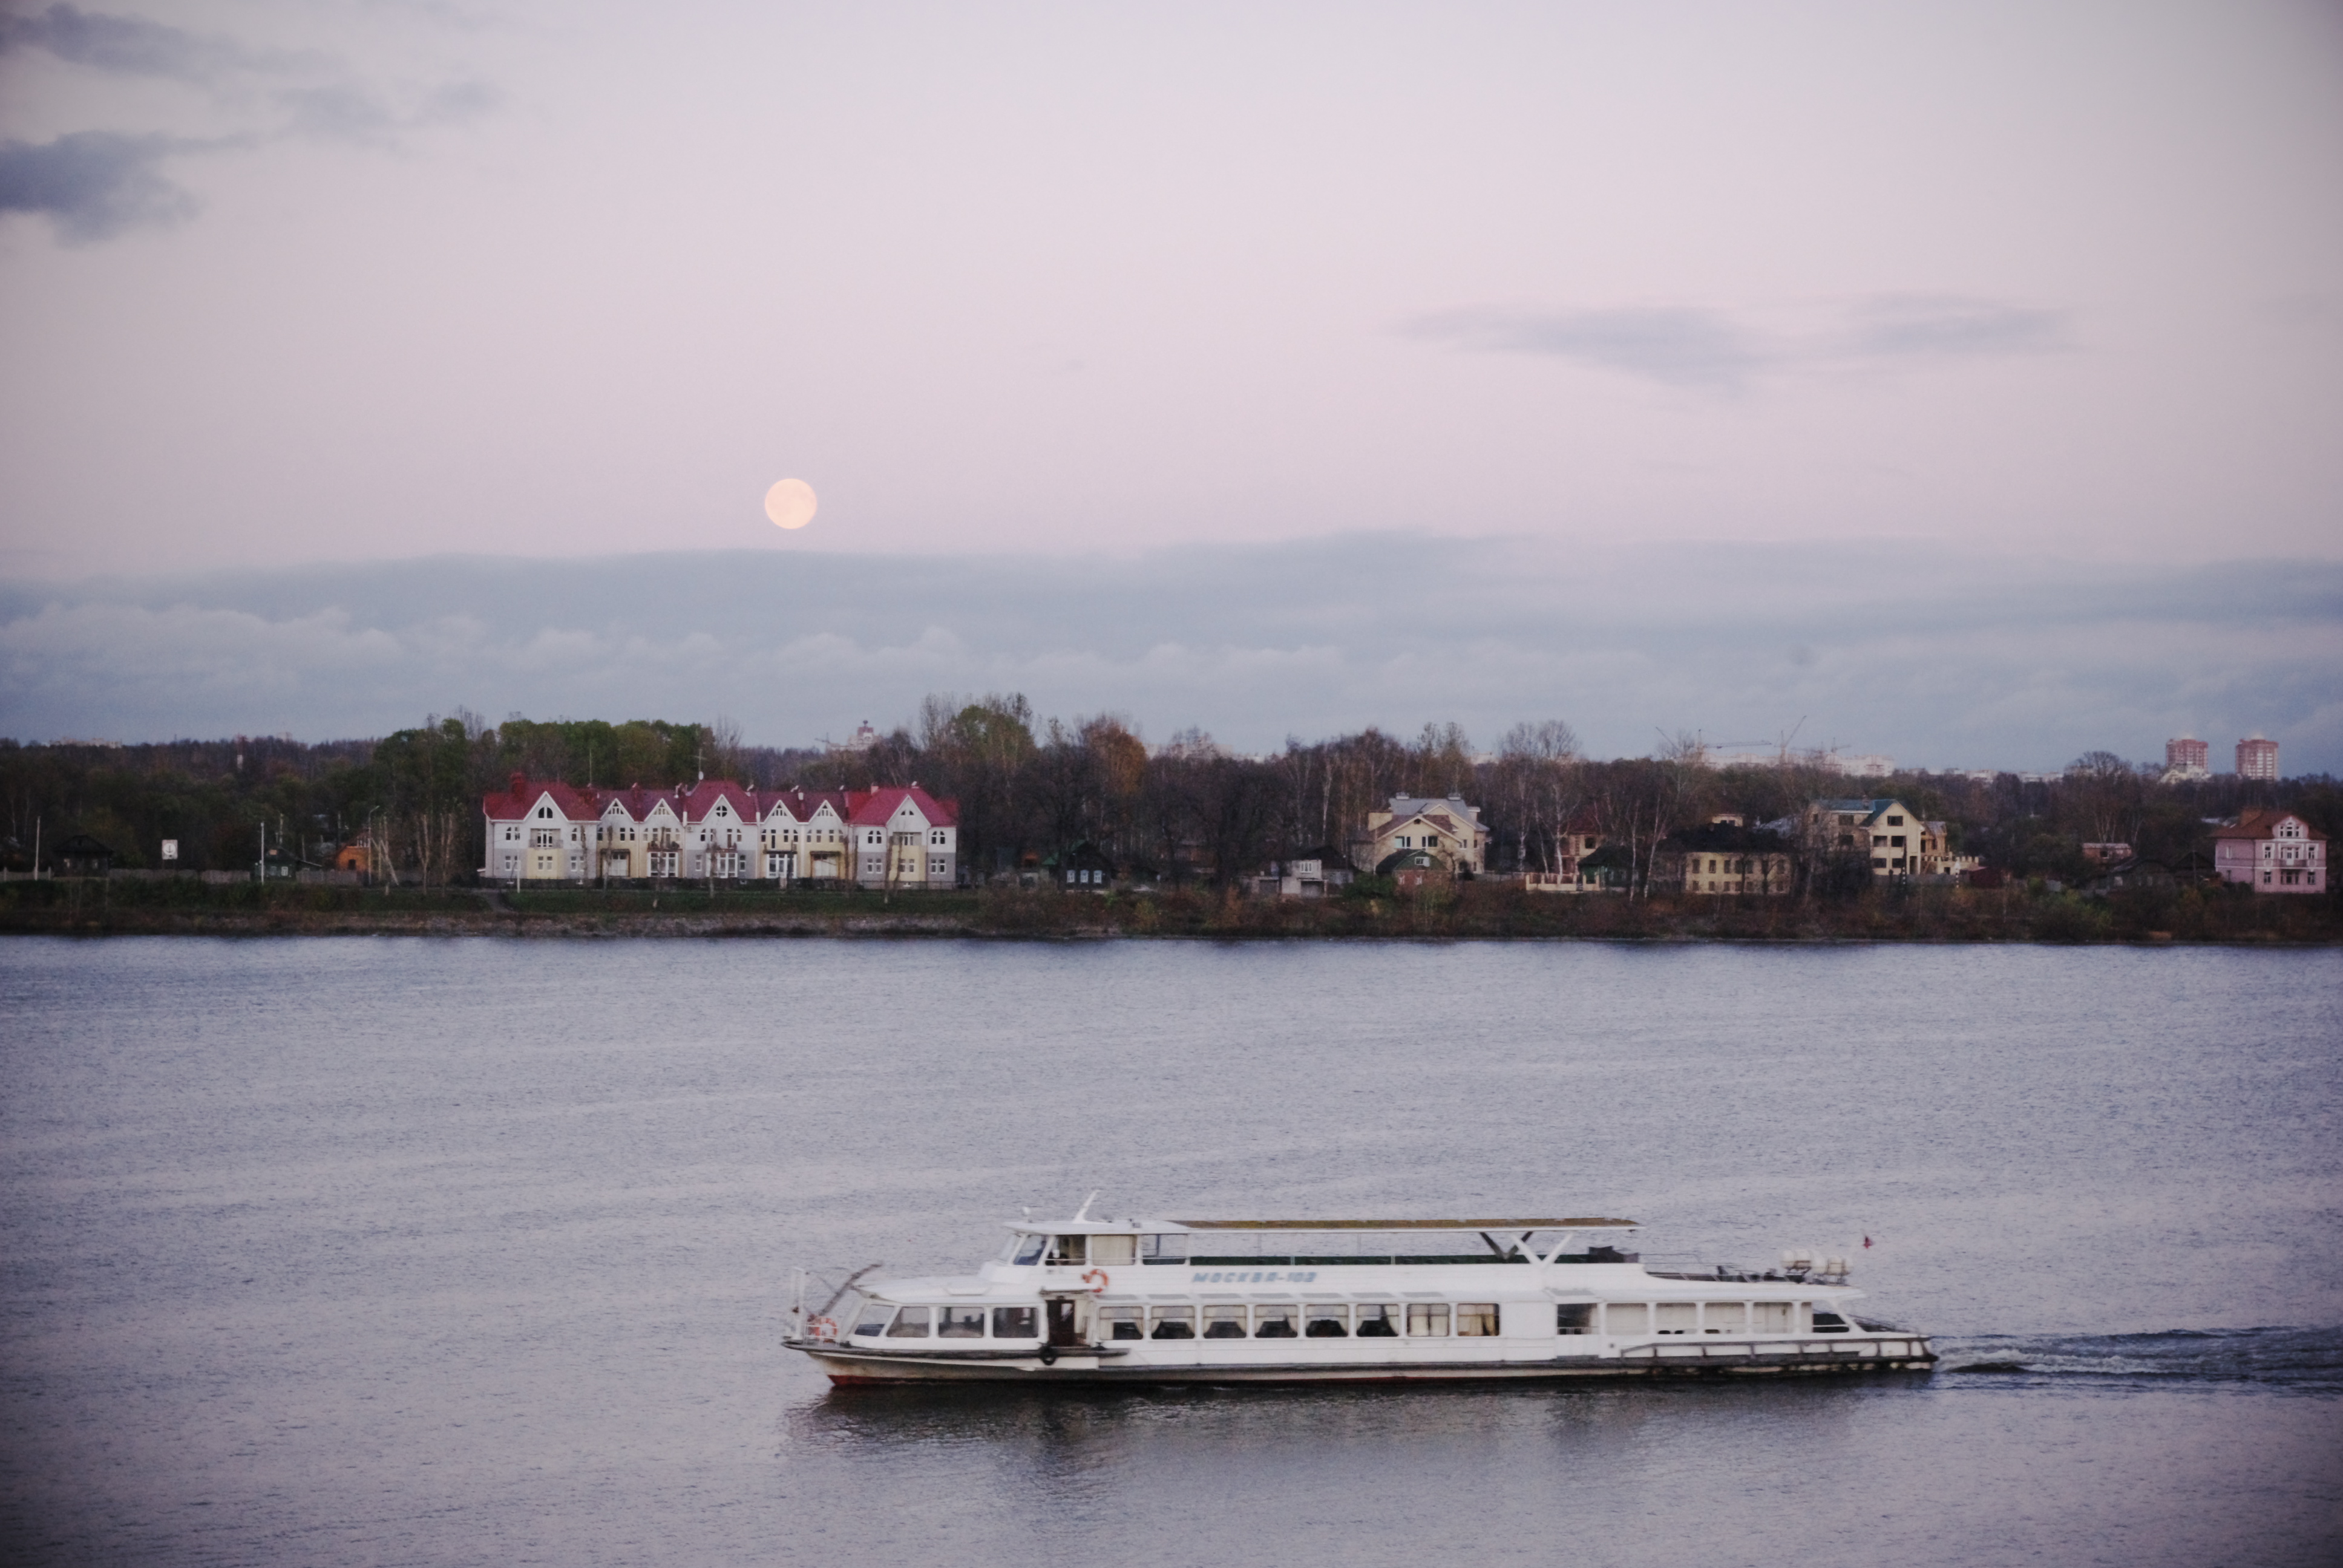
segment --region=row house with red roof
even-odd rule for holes
[[[862,790],[765,790],[722,779],[659,789],[578,788],[514,774],[506,790],[485,797],[487,860],[479,874],[486,879],[515,882],[665,879],[841,882],[874,889],[950,889],[959,874],[956,801],[936,799],[916,785]]]

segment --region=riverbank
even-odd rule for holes
[[[927,936],[1066,939],[1120,937],[1242,939],[1483,938],[1769,941],[1948,941],[2343,944],[2343,918],[2331,899],[2257,898],[2240,890],[2149,891],[2102,900],[2038,888],[1877,890],[1840,901],[1537,895],[1498,882],[1397,899],[1257,900],[1202,890],[1091,895],[1032,890],[902,893],[665,890],[427,890],[114,880],[17,882],[0,887],[0,934],[266,936],[359,934],[592,937]]]

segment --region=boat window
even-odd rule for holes
[[[1185,1261],[1188,1254],[1188,1237],[1184,1232],[1141,1235],[1139,1239],[1139,1251],[1141,1263],[1181,1263]]]
[[[1816,1332],[1847,1332],[1848,1326],[1845,1319],[1838,1313],[1817,1309],[1813,1315],[1813,1323]]]
[[[1556,1332],[1564,1335],[1588,1334],[1594,1332],[1594,1308],[1592,1304],[1559,1304],[1556,1308]]]
[[[1086,1262],[1085,1236],[1052,1236],[1045,1262],[1072,1266]]]
[[[1735,1302],[1708,1302],[1704,1306],[1703,1328],[1710,1333],[1742,1333],[1747,1330],[1745,1303]]]
[[[1789,1302],[1757,1302],[1753,1305],[1753,1328],[1759,1332],[1790,1332],[1795,1327],[1794,1304]]]
[[[992,1308],[992,1337],[1002,1339],[1031,1339],[1039,1337],[1038,1309],[1031,1306]]]
[[[1190,1340],[1195,1337],[1193,1307],[1155,1308],[1153,1314],[1153,1325],[1151,1337],[1157,1340]]]
[[[1407,1310],[1407,1334],[1412,1337],[1441,1337],[1448,1335],[1450,1329],[1450,1309],[1444,1304],[1410,1303]]]
[[[1613,1335],[1641,1335],[1650,1332],[1648,1304],[1640,1303],[1610,1303],[1606,1309],[1607,1332]]]
[[[1210,1306],[1204,1309],[1205,1326],[1203,1337],[1207,1339],[1246,1338],[1246,1309],[1242,1306]]]
[[[1012,1261],[1015,1264],[1029,1265],[1038,1262],[1042,1255],[1046,1243],[1046,1238],[1037,1234],[1029,1234],[1018,1238],[1015,1243],[1016,1249]]]
[[[1257,1308],[1254,1337],[1270,1337],[1283,1338],[1297,1337],[1294,1308],[1290,1304],[1267,1303]]]
[[[1135,1261],[1135,1237],[1125,1235],[1096,1235],[1089,1238],[1089,1261],[1094,1265],[1111,1266],[1130,1265]]]
[[[930,1309],[925,1306],[910,1306],[900,1310],[886,1332],[887,1337],[921,1338],[929,1337],[930,1326]]]
[[[1398,1307],[1392,1303],[1370,1303],[1361,1305],[1357,1310],[1356,1334],[1360,1337],[1398,1337],[1397,1322]]]
[[[1456,1307],[1456,1333],[1461,1336],[1475,1336],[1493,1337],[1498,1334],[1498,1309],[1495,1303],[1464,1303]]]
[[[1143,1323],[1144,1309],[1133,1306],[1101,1308],[1099,1313],[1100,1321],[1106,1325],[1106,1338],[1117,1341],[1135,1341],[1143,1338]]]
[[[886,1303],[874,1302],[867,1303],[861,1310],[859,1320],[852,1331],[853,1335],[877,1336],[883,1333],[893,1308]]]
[[[1348,1321],[1349,1308],[1340,1305],[1312,1305],[1306,1308],[1304,1337],[1349,1337]]]
[[[1655,1311],[1655,1332],[1663,1335],[1679,1335],[1690,1333],[1695,1326],[1697,1309],[1696,1303],[1664,1303],[1657,1304]]]
[[[950,1305],[939,1310],[939,1337],[960,1338],[982,1338],[984,1333],[985,1310],[980,1306]]]

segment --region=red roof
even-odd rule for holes
[[[910,800],[932,826],[951,827],[957,824],[957,800],[938,800],[915,785],[908,787],[886,787],[870,790],[847,792],[850,821],[858,825],[882,826],[890,820],[904,801]]]
[[[1393,833],[1420,822],[1434,829],[1460,838],[1464,836],[1464,831],[1443,808],[1443,803],[1420,808],[1413,812],[1396,816],[1373,831],[1378,838]]]
[[[810,819],[825,802],[842,821],[860,825],[883,826],[908,798],[933,826],[957,826],[957,801],[937,799],[916,786],[860,791],[794,789],[764,791],[730,780],[702,780],[689,787],[649,789],[638,784],[624,790],[575,788],[557,780],[533,781],[515,773],[505,791],[488,793],[483,801],[485,815],[493,821],[523,819],[548,797],[568,820],[581,821],[599,819],[615,801],[636,823],[645,820],[662,799],[685,824],[705,820],[721,801],[744,822],[762,822],[778,810],[800,822]]]
[[[768,812],[776,808],[786,809],[792,819],[801,822],[810,820],[824,803],[829,804],[834,815],[842,822],[850,819],[851,796],[850,791],[792,789],[775,792],[768,798]]]
[[[677,789],[677,809],[686,823],[702,820],[711,815],[720,801],[729,805],[733,817],[753,823],[763,816],[755,789],[730,780],[703,779],[689,787]]]
[[[558,780],[532,782],[518,773],[510,777],[508,791],[488,793],[484,799],[484,811],[491,820],[516,820],[525,818],[548,795],[558,811],[571,820],[588,819],[598,815],[600,809],[596,791],[579,790]]]
[[[2242,839],[2261,840],[2274,838],[2278,826],[2290,819],[2301,824],[2307,839],[2325,840],[2328,836],[2295,813],[2275,809],[2259,809],[2244,811],[2236,825],[2217,829],[2213,836],[2217,839]]]

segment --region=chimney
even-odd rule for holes
[[[509,792],[517,798],[524,792],[527,781],[526,775],[518,770],[509,774],[508,784]]]

